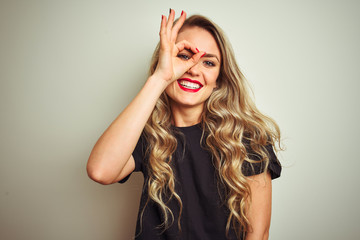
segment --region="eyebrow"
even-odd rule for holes
[[[213,57],[211,58],[216,58],[220,64],[220,61],[218,57],[214,54],[207,53],[202,57],[211,57],[209,58]]]

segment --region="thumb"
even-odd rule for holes
[[[189,69],[198,63],[203,56],[205,56],[206,52],[202,51],[201,51],[197,53],[192,56],[190,60],[189,58],[189,61],[186,62],[187,68]]]

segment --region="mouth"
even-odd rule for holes
[[[203,86],[200,82],[186,78],[182,78],[177,80],[179,87],[183,90],[189,92],[196,92],[200,90]]]

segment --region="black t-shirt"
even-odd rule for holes
[[[148,202],[142,217],[142,228],[140,228],[140,214],[148,198],[147,185],[146,180],[148,176],[146,165],[148,159],[146,155],[146,141],[141,136],[133,153],[135,161],[135,171],[141,171],[144,175],[145,180],[142,193],[136,231],[136,240],[179,239],[213,240],[226,239],[226,223],[229,215],[229,211],[219,193],[217,181],[217,175],[210,152],[201,147],[201,142],[202,130],[199,124],[188,127],[173,127],[184,134],[176,134],[178,145],[172,163],[172,167],[174,171],[176,182],[175,190],[182,200],[183,208],[181,220],[181,232],[179,231],[177,223],[180,208],[177,201],[174,197],[167,205],[172,211],[174,215],[174,221],[170,228],[161,234],[163,229],[157,227],[163,222],[162,212],[157,204],[151,201]],[[272,179],[279,177],[281,172],[281,167],[273,151],[272,146],[267,147],[270,158],[270,162],[268,168],[271,175]],[[243,174],[247,176],[258,174],[264,171],[264,166],[260,163],[251,164],[245,161],[242,170]],[[237,239],[234,230],[230,228],[229,235],[229,239]],[[250,152],[249,157],[255,160],[259,158]],[[125,183],[131,174],[119,182]]]

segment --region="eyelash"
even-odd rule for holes
[[[178,54],[177,57],[178,57],[185,60],[189,60],[191,58],[187,55],[183,54]]]
[[[210,61],[204,61],[204,63],[208,66],[212,67],[216,65],[212,62]]]
[[[189,55],[182,54],[178,54],[177,57],[178,57],[185,60],[188,60],[192,57],[187,56]],[[216,65],[211,61],[204,61],[204,64],[207,66],[212,67]]]

